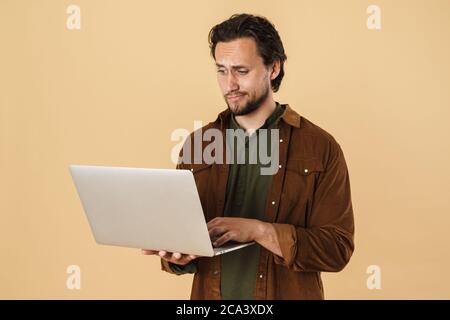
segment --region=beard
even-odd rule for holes
[[[253,98],[253,99],[248,101],[244,106],[240,108],[236,105],[236,107],[234,108],[230,107],[230,105],[226,97],[225,96],[225,100],[230,111],[236,116],[240,116],[248,114],[258,109],[267,98],[269,95],[269,86],[266,86],[262,94]]]

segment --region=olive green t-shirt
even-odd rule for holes
[[[257,141],[262,137],[260,129],[267,129],[267,148],[262,150],[263,154],[270,155],[270,129],[275,128],[278,120],[285,110],[280,104],[276,102],[276,108],[263,125],[250,136],[241,134],[235,137],[227,135],[227,141],[229,148],[235,150],[233,163],[230,164],[225,201],[224,217],[237,217],[262,220],[266,219],[265,210],[266,198],[272,179],[272,175],[261,175],[261,168],[270,166],[270,164],[263,164],[258,155],[260,141]],[[221,256],[221,294],[223,299],[253,299],[253,294],[259,260],[260,246],[257,244],[227,253]],[[235,120],[234,115],[231,115],[228,129],[241,129],[241,133],[245,132]],[[231,143],[234,138],[234,145]]]

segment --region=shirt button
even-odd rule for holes
[[[279,165],[279,168],[282,168],[282,165]]]
[[[283,142],[283,139],[280,139],[279,141],[280,143]]]
[[[308,173],[308,169],[304,169],[304,172],[307,173]]]
[[[272,201],[272,205],[275,205],[275,201]]]
[[[193,168],[191,168],[190,171],[193,172]]]
[[[260,273],[259,278],[263,278],[263,274],[261,274]]]

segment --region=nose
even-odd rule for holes
[[[233,72],[229,72],[227,78],[227,83],[226,81],[227,87],[227,91],[228,93],[233,92],[239,90],[239,86],[236,78]]]

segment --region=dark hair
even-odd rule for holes
[[[212,56],[215,60],[215,49],[218,42],[227,42],[246,37],[252,37],[255,41],[260,55],[263,59],[264,64],[267,66],[277,60],[280,60],[280,71],[278,76],[270,82],[273,91],[277,92],[284,76],[284,63],[287,58],[283,45],[278,33],[273,24],[264,17],[247,14],[233,14],[230,18],[215,26],[209,31],[208,39]]]

